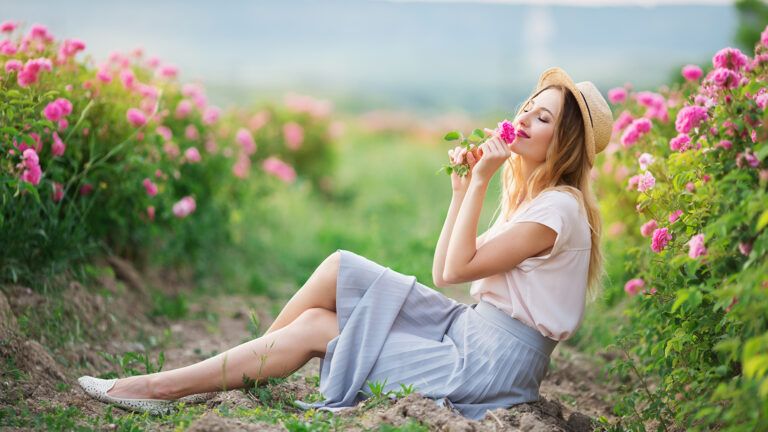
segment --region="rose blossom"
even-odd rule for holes
[[[671,234],[669,233],[667,228],[658,228],[652,233],[652,238],[651,249],[657,253],[661,252],[666,246],[672,238]]]

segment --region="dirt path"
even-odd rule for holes
[[[19,368],[29,372],[29,378],[12,382],[5,379],[0,407],[22,412],[26,408],[33,416],[48,413],[55,408],[58,414],[73,407],[80,411],[72,415],[78,424],[88,424],[97,429],[124,429],[124,422],[137,422],[140,428],[162,430],[294,430],[303,426],[287,425],[284,419],[275,424],[275,417],[304,416],[308,413],[289,405],[295,399],[305,400],[318,392],[319,358],[313,359],[290,377],[261,387],[258,392],[237,390],[223,392],[203,405],[189,406],[186,412],[169,420],[153,420],[114,409],[110,415],[105,405],[86,396],[76,384],[77,377],[83,374],[97,375],[116,368],[95,353],[103,351],[118,355],[130,351],[142,351],[146,346],[138,342],[140,335],[158,344],[151,349],[153,358],[161,350],[165,357],[164,370],[175,369],[207,358],[260,335],[271,323],[271,306],[265,298],[244,296],[201,297],[192,301],[185,319],[170,321],[162,318],[154,322],[145,318],[147,312],[141,308],[141,281],[127,269],[123,277],[134,290],[121,291],[115,281],[108,278],[101,280],[100,287],[120,294],[105,300],[102,296],[75,283],[65,295],[77,305],[73,311],[82,314],[84,325],[98,327],[110,320],[121,325],[112,326],[119,332],[97,344],[85,342],[49,350],[37,341],[24,339],[20,334],[15,316],[25,316],[32,310],[46,304],[46,298],[21,287],[3,287],[0,303],[0,333],[4,342],[0,348]],[[596,426],[595,419],[601,415],[613,420],[610,410],[611,381],[600,374],[599,363],[561,343],[553,352],[550,370],[541,387],[541,401],[490,411],[482,421],[469,420],[416,394],[370,407],[362,403],[355,408],[336,415],[339,424],[329,429],[350,430],[375,429],[384,422],[410,430],[408,422],[418,420],[432,430],[498,431],[502,430],[591,431]],[[471,303],[460,286],[445,294],[465,303]],[[252,323],[251,313],[256,313],[260,322],[258,331]],[[24,425],[35,424],[21,419],[15,424]],[[325,425],[336,421],[325,418]]]

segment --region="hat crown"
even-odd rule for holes
[[[612,134],[613,116],[610,107],[596,86],[591,81],[583,81],[575,84],[571,78],[561,67],[551,67],[543,72],[540,77],[536,88],[540,89],[550,85],[560,85],[566,87],[575,97],[581,111],[585,129],[586,149],[590,166],[594,166],[595,155],[606,148]]]
[[[576,86],[580,91],[584,99],[587,106],[589,119],[594,132],[595,148],[596,153],[601,152],[607,145],[610,140],[612,133],[613,115],[609,105],[595,85],[590,81],[583,81],[576,84]]]

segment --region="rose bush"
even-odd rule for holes
[[[765,161],[768,151],[768,27],[751,58],[734,48],[725,48],[714,55],[711,68],[705,71],[693,64],[681,69],[685,84],[662,88],[659,92],[634,92],[630,86],[609,90],[609,99],[620,112],[614,125],[614,137],[592,172],[602,202],[611,204],[606,216],[610,237],[625,244],[627,278],[620,291],[631,298],[626,307],[627,323],[619,328],[616,347],[623,355],[612,362],[610,369],[619,376],[633,378],[624,388],[614,410],[624,418],[617,429],[642,430],[649,421],[662,430],[768,430],[768,230],[768,172]]]
[[[0,193],[3,208],[0,218],[0,278],[5,281],[32,280],[43,269],[59,272],[80,258],[102,249],[141,261],[145,253],[157,248],[170,261],[195,259],[195,253],[228,241],[228,223],[244,194],[252,198],[272,192],[282,182],[306,181],[327,192],[327,176],[334,163],[331,143],[340,127],[332,121],[330,102],[290,93],[282,102],[265,104],[249,109],[235,108],[225,111],[209,103],[202,85],[178,82],[178,69],[138,50],[126,54],[115,52],[97,66],[90,57],[80,58],[86,43],[75,39],[57,40],[45,26],[34,24],[25,32],[11,21],[0,23],[0,164]]]

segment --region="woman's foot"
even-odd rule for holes
[[[149,376],[144,375],[117,379],[113,387],[106,392],[108,396],[119,398],[142,399],[153,399],[172,400],[176,398],[166,395],[164,395],[159,392]]]
[[[122,408],[134,411],[143,412],[148,412],[152,414],[162,414],[167,413],[173,410],[176,401],[172,400],[159,399],[150,397],[134,397],[135,393],[130,397],[116,396],[107,393],[111,391],[118,381],[117,379],[101,379],[89,376],[83,376],[78,379],[78,382],[84,391],[90,396],[100,401],[116,405]],[[136,380],[132,380],[132,385],[136,384]],[[127,389],[121,392],[126,393]]]

